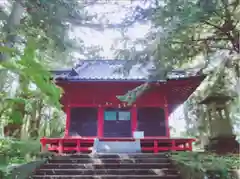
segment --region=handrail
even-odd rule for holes
[[[123,141],[140,140],[142,153],[143,152],[147,152],[157,153],[163,151],[192,151],[192,143],[196,140],[194,139],[187,139],[181,138],[177,139],[169,138],[155,138],[148,139],[150,138],[137,139],[129,138],[125,139],[121,138],[100,138],[101,141]],[[42,146],[42,150],[44,151],[48,150],[49,151],[55,151],[59,153],[72,152],[70,151],[81,152],[92,152],[94,144],[94,138],[84,138],[78,137],[80,138],[42,138],[40,141]],[[68,146],[68,144],[74,145],[72,146]]]

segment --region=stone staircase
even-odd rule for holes
[[[140,154],[94,154],[90,155],[86,154],[76,154],[72,155],[58,156],[48,160],[49,161],[36,170],[30,178],[37,179],[102,179],[180,179],[179,173],[174,167],[171,163],[169,158],[166,153],[154,154]]]

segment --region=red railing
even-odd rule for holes
[[[152,153],[156,153],[166,151],[192,151],[192,144],[195,140],[196,139],[172,138],[146,138],[142,139],[126,138],[99,138],[100,141],[131,141],[140,140],[142,153],[143,152]],[[85,138],[79,137],[77,138],[43,138],[40,140],[42,147],[42,151],[47,151],[59,153],[67,153],[71,152],[84,153],[91,153],[93,148],[94,142],[94,138]]]
[[[151,139],[147,138],[149,139],[141,139],[141,146],[142,152],[146,152],[155,153],[166,151],[192,151],[192,143],[196,140],[194,139],[186,139],[182,138],[175,139],[171,138],[167,139]]]

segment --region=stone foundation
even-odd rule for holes
[[[214,152],[218,154],[236,153],[239,153],[240,145],[236,140],[236,136],[226,136],[222,137],[217,137],[210,139],[209,140],[209,144],[205,147],[206,151]]]
[[[93,153],[128,153],[141,153],[141,147],[140,140],[132,141],[100,141],[97,139],[95,139],[93,149]]]

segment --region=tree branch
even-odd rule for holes
[[[231,29],[234,28],[233,24],[231,23],[233,23],[230,17],[230,21],[226,21],[226,19],[224,24],[223,27],[220,27],[207,21],[202,21],[206,24],[215,28],[219,31],[224,35],[228,37],[228,38],[224,40],[229,40],[231,43],[234,51],[239,52],[238,42],[236,45],[236,42],[235,37],[232,36],[230,32],[234,30],[235,29]],[[229,27],[233,27],[229,29],[228,27],[227,30],[224,26],[225,26],[225,25]],[[232,24],[229,24],[230,23]]]
[[[208,48],[212,49],[216,49],[227,50],[232,51],[234,50],[230,47],[221,46],[213,45],[208,45]],[[183,44],[188,44],[193,45],[193,44],[190,42],[193,42],[193,41],[186,42],[174,41],[170,41],[170,43]],[[201,44],[194,44],[194,47],[195,46],[201,46]],[[202,39],[200,40],[199,41],[205,41],[207,39]],[[218,39],[220,41],[225,39]],[[199,40],[197,40],[195,42],[199,42],[197,41]]]
[[[204,23],[215,28],[220,31],[223,32],[221,27],[220,27],[217,25],[211,23],[205,20],[202,22]]]
[[[225,12],[225,17],[226,19],[224,20],[231,21],[231,14],[228,8],[229,4],[228,3],[227,4],[225,0],[221,0],[222,3],[224,7],[224,12],[225,10],[224,14]]]
[[[228,38],[223,38],[222,36],[222,38],[208,37],[207,38],[197,39],[192,39],[186,43],[190,42],[188,43],[194,42],[209,41],[216,41],[229,40]],[[169,41],[172,43],[185,43],[187,42],[175,41]]]
[[[66,22],[70,22],[75,25],[82,27],[91,28],[98,30],[111,29],[117,29],[130,27],[136,23],[135,19],[134,21],[129,21],[124,23],[112,24],[108,24],[94,23],[90,23],[88,22],[84,23],[83,21],[75,19],[65,19]]]
[[[233,11],[235,11],[240,4],[240,0],[236,0],[229,5],[232,6],[233,6]]]

